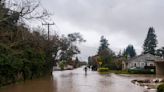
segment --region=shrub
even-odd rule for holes
[[[98,72],[109,72],[109,69],[107,68],[100,68],[99,67]]]
[[[62,69],[60,70],[64,70],[65,65],[65,61],[61,61],[59,64],[59,67]]]
[[[155,74],[155,71],[153,71],[150,69],[141,69],[137,68],[135,69],[129,69],[128,72],[132,74]]]
[[[9,46],[2,44],[0,44],[0,87],[9,84],[14,83],[18,81],[29,79],[36,78],[41,76],[47,73],[49,71],[47,70],[46,72],[47,66],[47,62],[45,60],[45,53],[40,52],[35,50],[32,48],[25,48],[19,52],[18,51],[20,50],[15,50],[10,48]]]
[[[164,92],[164,84],[162,84],[158,86],[157,91],[158,92]]]

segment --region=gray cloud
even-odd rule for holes
[[[90,41],[93,37],[97,39],[101,38],[93,35],[92,34],[93,32],[99,34],[99,36],[104,35],[109,39],[112,48],[117,51],[120,49],[124,48],[126,45],[130,44],[134,44],[136,48],[138,53],[142,51],[142,45],[147,33],[149,27],[152,26],[154,27],[158,36],[159,43],[160,46],[164,45],[164,38],[163,34],[164,26],[164,11],[163,13],[164,5],[164,0],[42,0],[42,5],[47,8],[52,12],[54,12],[55,21],[61,30],[61,33],[65,33],[67,31],[72,32],[76,31],[81,32],[84,36],[88,35],[92,36],[91,39],[87,36],[87,40],[89,40],[88,44],[90,43],[94,44],[93,48],[97,47],[99,41],[93,41],[95,42]],[[92,53],[96,51],[90,51]]]

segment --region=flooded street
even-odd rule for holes
[[[82,68],[77,68],[79,69],[64,71],[57,71],[53,72],[53,76],[52,78],[48,77],[34,80],[27,81],[24,83],[20,83],[4,87],[0,89],[0,92],[156,92],[152,90],[146,91],[143,87],[137,86],[131,83],[131,80],[138,78],[137,79],[147,78],[151,76],[140,76],[136,77],[132,76],[127,76],[112,74],[105,75],[101,75],[96,72],[88,71],[87,75],[86,76]]]

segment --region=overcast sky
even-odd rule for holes
[[[86,43],[82,44],[81,44],[80,48],[82,52],[80,56],[81,59],[86,60],[87,60],[88,56],[96,54],[99,44],[100,37],[103,35],[108,39],[110,46],[110,48],[116,52],[119,52],[119,50],[123,50],[128,44],[133,44],[138,54],[140,54],[142,50],[142,48],[143,42],[147,34],[148,28],[152,26],[154,27],[157,35],[158,42],[158,46],[164,46],[164,10],[164,0],[42,0],[42,6],[46,8],[52,13],[54,14],[53,19],[54,22],[56,23],[57,27],[53,27],[52,31],[53,30],[55,30],[60,34],[66,34],[76,32],[80,32],[87,41]]]

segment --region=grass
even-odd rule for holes
[[[109,70],[109,73],[122,74],[131,74],[126,70]]]

